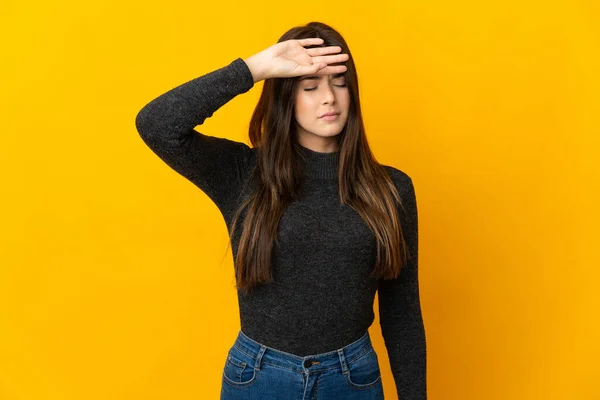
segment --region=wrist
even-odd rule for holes
[[[255,83],[263,79],[266,79],[267,75],[264,66],[264,62],[260,58],[258,54],[255,54],[243,60],[247,65],[253,77],[254,83]]]

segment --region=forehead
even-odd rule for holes
[[[299,81],[317,81],[323,79],[333,79],[343,77],[345,76],[345,72],[341,72],[343,73],[339,73],[331,75],[332,74],[328,75],[316,76],[318,75],[304,76],[300,77]]]

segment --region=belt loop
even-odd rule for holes
[[[342,368],[342,372],[344,375],[347,371],[348,370],[343,349],[339,349],[337,350]]]
[[[254,368],[257,370],[260,370],[261,362],[263,356],[266,350],[266,346],[265,345],[261,345],[261,347],[256,357],[256,360]]]

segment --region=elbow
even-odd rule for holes
[[[158,125],[158,121],[155,113],[149,105],[147,105],[139,111],[135,119],[135,126],[139,135],[148,146],[153,147],[162,139],[159,133],[164,128]]]
[[[148,112],[148,107],[145,107],[140,110],[136,116],[135,121],[135,125],[138,132],[142,137],[148,133],[150,129],[148,125],[148,121],[149,119],[147,118]]]
[[[157,126],[157,121],[149,106],[146,106],[140,110],[136,116],[135,121],[135,126],[139,136],[146,145],[152,149],[154,149],[160,146],[163,139],[159,133],[161,128]]]

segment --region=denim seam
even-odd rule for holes
[[[354,363],[366,355],[371,351],[374,351],[373,345],[365,347],[351,359],[347,360],[348,364]],[[254,361],[256,360],[256,354],[252,354],[248,352],[245,348],[235,343],[234,347],[249,357]],[[283,369],[288,369],[286,370],[294,371],[294,369],[283,367],[269,363],[263,360],[262,363],[266,364]],[[327,371],[335,369],[340,367],[333,367],[324,370],[322,369],[314,369],[314,371]]]
[[[356,390],[370,389],[371,388],[377,385],[382,379],[381,375],[379,375],[377,379],[373,382],[368,384],[359,384],[353,383],[350,379],[349,375],[346,375],[346,382],[348,386]]]
[[[366,337],[369,337],[369,331],[367,330],[360,338],[349,344],[343,347],[348,347],[356,345],[358,343]],[[304,358],[278,349],[272,349],[278,352],[288,355],[299,360]],[[240,330],[241,335],[249,341],[255,345],[262,345],[245,334]],[[325,355],[336,354],[339,349],[336,349],[331,351],[323,353],[320,353],[320,355]],[[236,338],[235,345],[241,344]]]

